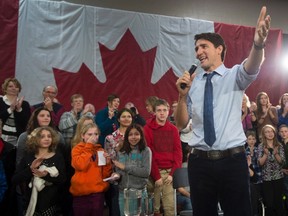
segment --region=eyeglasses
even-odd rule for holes
[[[53,95],[56,95],[56,92],[46,91],[45,92],[45,93]]]

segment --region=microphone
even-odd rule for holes
[[[188,73],[189,71],[190,76],[195,72],[197,68],[197,64],[192,64],[192,65],[189,70]],[[181,89],[185,89],[187,86],[187,84],[185,83],[181,83],[180,85]]]

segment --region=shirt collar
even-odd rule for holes
[[[219,67],[214,70],[214,72],[217,72],[215,73],[221,76],[223,76],[225,72],[226,70],[227,72],[227,69],[223,63],[219,66]],[[202,73],[202,77],[204,77],[204,75],[208,72],[203,71]]]
[[[7,96],[5,95],[3,96],[3,100],[7,105],[11,105],[10,101],[9,101]]]

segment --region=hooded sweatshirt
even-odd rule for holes
[[[173,176],[175,169],[180,168],[182,161],[182,150],[180,138],[178,129],[170,122],[168,121],[162,126],[156,122],[156,117],[154,116],[153,118],[149,119],[144,127],[144,131],[147,144],[150,148],[152,152],[152,158],[151,177],[156,181],[160,179],[161,177],[159,169],[171,169],[169,175]]]
[[[129,154],[119,151],[118,154],[118,161],[126,165],[124,170],[122,170],[116,167],[116,172],[120,174],[121,175],[121,179],[119,183],[119,188],[120,190],[124,190],[125,188],[142,189],[146,187],[150,173],[151,169],[151,151],[149,147],[146,147],[143,151],[139,152],[138,147],[137,145]]]
[[[102,180],[110,176],[112,172],[112,168],[111,164],[107,164],[103,166],[98,166],[98,160],[97,151],[104,151],[100,144],[93,145],[95,144],[81,142],[75,146],[72,150],[72,166],[75,170],[75,173],[71,179],[71,184],[70,191],[73,196],[78,196],[87,195],[95,193],[103,192],[107,190],[109,186],[109,183]]]

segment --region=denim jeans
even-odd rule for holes
[[[179,194],[177,194],[177,205],[180,205],[182,211],[183,210],[192,210],[192,208],[191,199],[183,195]]]
[[[249,177],[248,167],[245,153],[238,153],[228,157],[217,160],[212,160],[200,158],[194,154],[190,154],[188,162],[188,172],[191,197],[192,200],[193,216],[214,216],[218,215],[217,210],[217,204],[219,201],[225,216],[251,216],[251,204],[250,200]]]

